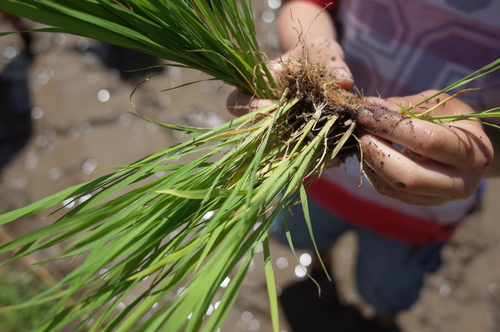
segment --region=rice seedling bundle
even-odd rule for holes
[[[211,130],[162,124],[137,113],[147,121],[193,135],[191,140],[165,149],[87,183],[75,186],[18,210],[0,216],[0,225],[40,212],[59,214],[60,204],[90,197],[52,224],[0,246],[0,253],[23,246],[10,261],[67,241],[64,251],[49,260],[87,255],[83,263],[48,290],[24,304],[0,310],[5,311],[60,299],[47,322],[36,330],[56,332],[73,321],[76,330],[103,331],[217,331],[235,299],[255,252],[263,245],[266,277],[273,320],[273,329],[279,332],[276,293],[268,243],[272,222],[279,211],[300,198],[307,218],[306,186],[317,177],[334,156],[341,159],[357,151],[357,142],[352,134],[356,126],[356,114],[363,106],[359,98],[341,89],[323,67],[304,58],[295,63],[282,63],[285,70],[274,78],[256,40],[251,4],[245,1],[223,0],[213,1],[195,0],[1,0],[0,10],[52,26],[35,31],[68,33],[92,38],[140,51],[171,61],[173,66],[196,69],[234,86],[254,97],[276,99],[277,103],[260,109]],[[134,302],[118,313],[112,311],[148,275],[152,280],[150,286]],[[450,87],[447,91],[498,68],[498,61]],[[153,306],[172,292],[177,294],[147,319],[143,319]],[[479,116],[475,114],[426,119],[444,122]],[[202,156],[190,163],[176,163],[177,158],[202,152]],[[148,179],[157,172],[166,172],[162,178]],[[229,276],[231,281],[223,290],[219,286]],[[498,109],[483,113],[498,116]],[[103,268],[107,269],[105,275],[98,275]],[[148,178],[142,186],[134,185]]]

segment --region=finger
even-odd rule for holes
[[[329,70],[335,80],[337,84],[347,91],[351,90],[353,88],[354,84],[354,80],[351,74],[346,71],[345,69],[341,68],[331,68],[329,69],[327,65],[327,70]]]
[[[480,181],[481,175],[476,173],[466,173],[447,165],[440,163],[428,158],[419,156],[410,156],[398,150],[385,140],[370,134],[366,134],[361,137],[361,144],[363,152],[363,157],[365,161],[373,171],[377,173],[388,185],[398,192],[424,196],[444,198],[448,200],[464,199],[472,195]]]
[[[449,202],[449,199],[432,196],[420,195],[412,193],[402,191],[388,184],[383,178],[367,165],[364,166],[363,172],[377,192],[385,196],[391,197],[399,200],[409,204],[432,206],[438,206],[443,204]]]
[[[354,80],[349,68],[344,61],[344,54],[342,49],[338,43],[328,39],[322,39],[310,45],[310,48],[308,53],[312,61],[317,61],[325,66],[327,71],[334,77],[338,84],[346,90],[351,90],[354,84]]]
[[[233,115],[237,116],[241,116],[257,109],[270,105],[274,103],[272,100],[264,99],[259,99],[255,98],[248,94],[244,93],[237,89],[235,89],[229,94],[227,101],[227,108]]]
[[[429,108],[437,105],[442,100],[443,100],[449,96],[446,94],[441,94],[436,97],[425,102],[417,107],[413,106],[420,103],[423,100],[428,99],[431,95],[436,95],[437,91],[429,90],[418,94],[401,97],[393,97],[386,99],[378,97],[365,97],[363,101],[365,105],[373,106],[376,108],[386,108],[392,111],[403,114],[403,109],[411,109],[412,114],[419,114],[429,110]],[[450,109],[452,109],[452,114],[464,114],[470,112],[470,108],[464,103],[454,100],[449,103],[446,103],[435,109],[431,114],[451,114]],[[451,108],[447,105],[453,104]]]
[[[482,168],[487,168],[492,158],[492,150],[486,135],[481,136],[481,129],[475,125],[463,124],[461,126],[452,124],[440,125],[426,121],[408,117],[405,115],[396,113],[383,107],[369,108],[359,112],[358,120],[363,129],[382,138],[389,140],[404,147],[429,158],[465,171],[478,171]]]

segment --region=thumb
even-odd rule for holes
[[[238,117],[260,108],[270,105],[274,103],[274,101],[267,99],[259,99],[240,91],[239,89],[234,89],[228,97],[227,102],[227,108],[229,112]]]

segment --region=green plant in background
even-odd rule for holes
[[[37,276],[29,273],[23,273],[16,269],[1,268],[0,273],[0,308],[9,305],[16,304],[28,301],[34,296],[46,290],[45,286]],[[48,303],[41,306],[31,308],[27,308],[13,312],[8,312],[0,313],[0,331],[5,332],[19,332],[30,331],[40,324],[42,319],[50,310],[52,303]]]
[[[41,23],[57,27],[37,31],[70,33],[96,39],[123,47],[136,50],[178,63],[171,65],[199,70],[239,88],[243,91],[264,98],[273,98],[272,88],[276,88],[273,78],[264,63],[264,56],[260,51],[256,36],[250,4],[246,2],[224,1],[210,3],[205,0],[177,1],[169,1],[155,0],[151,1],[101,0],[68,1],[58,0],[43,1],[27,0],[7,1],[1,3],[0,10]]]
[[[360,100],[339,88],[332,77],[325,76],[320,65],[300,59],[298,68],[284,63],[284,74],[275,78],[271,75],[256,39],[251,7],[247,1],[221,0],[209,2],[198,0],[1,0],[0,10],[53,26],[38,31],[71,33],[141,51],[173,62],[173,66],[197,69],[259,98],[275,98],[276,103],[229,122],[213,130],[160,124],[138,113],[145,120],[193,135],[193,139],[165,149],[87,183],[75,186],[18,210],[0,215],[0,225],[44,210],[60,217],[51,225],[28,234],[0,247],[0,253],[21,246],[21,250],[6,263],[63,242],[68,243],[62,252],[49,260],[87,256],[83,262],[55,285],[24,303],[7,308],[0,308],[0,312],[41,305],[57,299],[48,320],[35,331],[56,331],[75,321],[76,330],[105,331],[199,331],[217,331],[235,299],[255,252],[262,246],[274,331],[279,331],[275,285],[268,244],[268,235],[277,212],[300,198],[307,216],[306,186],[320,174],[329,159],[354,152],[357,144],[351,135],[356,126],[356,112],[362,105]],[[114,311],[128,294],[136,289],[145,277],[151,282],[135,301],[119,312]],[[460,82],[465,83],[500,67],[499,60]],[[56,207],[85,198],[84,202],[64,214]],[[177,158],[193,154],[202,156],[189,163],[176,163]],[[469,115],[443,119],[426,115],[425,119],[435,122],[464,119]],[[154,305],[163,299],[168,299],[147,319],[143,319]],[[497,109],[472,116],[500,116]],[[160,179],[147,179],[159,172],[166,172]],[[231,279],[226,288],[219,287],[227,278]],[[71,298],[75,303],[66,305]]]

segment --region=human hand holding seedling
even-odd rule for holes
[[[346,90],[352,89],[354,82],[351,72],[344,60],[344,53],[341,46],[336,40],[336,31],[330,15],[319,6],[310,2],[292,1],[284,4],[280,12],[278,19],[277,27],[280,38],[280,47],[284,52],[267,66],[276,78],[284,69],[284,63],[288,66],[300,66],[299,61],[294,59],[305,58],[309,61],[320,63],[335,80],[337,84]],[[249,112],[271,104],[276,101],[264,99],[259,99],[235,89],[229,96],[227,102],[227,108],[233,115],[240,116]]]
[[[493,161],[493,148],[480,123],[472,121],[459,121],[443,124],[438,124],[416,118],[412,118],[402,114],[400,106],[407,108],[436,93],[438,91],[426,91],[420,94],[410,96],[390,98],[386,100],[378,98],[366,98],[366,102],[370,107],[359,113],[358,123],[365,132],[360,138],[365,167],[365,173],[379,193],[413,204],[426,205],[440,205],[450,201],[467,198],[473,194]],[[452,99],[434,110],[434,115],[463,114],[473,112],[472,108],[457,99]],[[421,113],[448,96],[444,94],[411,111]],[[402,150],[397,149],[390,142],[403,146]]]
[[[310,2],[296,1],[285,2],[280,11],[277,24],[278,35],[280,36],[280,48],[285,52],[280,58],[286,61],[295,58],[300,58],[306,56],[311,61],[316,61],[322,64],[330,74],[338,79],[338,84],[347,90],[352,89],[354,82],[351,73],[347,65],[344,61],[344,53],[341,46],[337,41],[337,34],[334,23],[329,13],[325,11],[322,7]]]
[[[413,204],[430,205],[439,205],[450,201],[468,197],[473,194],[487,170],[493,159],[493,149],[480,123],[469,121],[460,121],[449,124],[436,124],[428,121],[407,117],[396,103],[405,108],[417,104],[437,92],[427,91],[422,94],[384,100],[377,98],[367,98],[368,109],[359,113],[358,128],[363,127],[365,132],[360,138],[360,145],[366,165],[365,172],[379,193]],[[322,11],[318,16],[318,6],[304,2],[288,2],[282,10],[278,22],[281,48],[287,51],[281,57],[282,62],[276,61],[270,67],[276,76],[283,70],[283,63],[289,63],[293,66],[294,60],[307,52],[307,59],[321,63],[330,74],[337,78],[340,86],[347,90],[352,88],[354,82],[348,67],[343,60],[343,50],[336,41],[335,30],[328,14]],[[236,115],[241,115],[251,110],[268,105],[274,101],[256,99],[235,90],[228,99],[228,108]],[[456,114],[465,114],[473,111],[468,105],[453,98],[433,111],[433,115]],[[414,113],[423,113],[439,102],[434,99],[418,108],[411,111]],[[341,162],[340,158],[335,158],[326,165],[334,166]],[[387,140],[403,146],[403,150],[396,149]],[[297,42],[297,32],[303,32],[302,43]],[[439,100],[445,100],[448,96],[442,95]]]
[[[342,50],[336,41],[320,38],[309,44],[307,55],[302,55],[302,59],[307,56],[307,61],[319,62],[337,84],[346,90],[350,90],[354,86],[354,81],[346,64],[343,60],[343,54]],[[277,101],[266,99],[259,99],[243,92],[238,89],[234,89],[227,98],[227,108],[234,116],[240,116],[257,109],[270,105]],[[268,66],[274,77],[278,77],[284,71],[286,66],[297,68],[301,65],[298,57],[294,57],[295,52],[290,51],[282,55],[279,59],[272,62]]]

